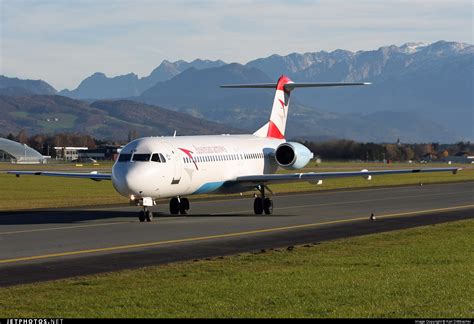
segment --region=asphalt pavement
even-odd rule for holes
[[[286,194],[273,197],[275,209],[273,215],[253,215],[253,199],[239,198],[199,201],[191,201],[190,215],[169,215],[167,204],[154,207],[155,217],[152,222],[140,223],[137,218],[139,207],[127,206],[62,209],[48,209],[12,212],[0,212],[0,286],[6,286],[125,269],[129,269],[172,262],[216,257],[273,248],[284,248],[292,245],[314,243],[341,238],[472,218],[474,217],[474,182],[458,183],[320,192],[299,194]],[[376,220],[368,219],[373,214]]]

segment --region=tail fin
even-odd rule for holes
[[[276,85],[272,83],[250,84],[244,84],[224,85],[220,87],[225,88],[276,88],[275,96],[269,122],[254,133],[255,136],[262,137],[266,137],[284,139],[288,110],[290,96],[290,92],[295,88],[318,87],[346,86],[363,85],[367,85],[372,84],[364,82],[350,83],[295,83],[286,76],[281,75]]]
[[[287,84],[294,83],[287,77],[283,75],[278,80],[273,104],[269,122],[268,121],[268,126],[267,137],[282,139],[284,138],[285,131],[288,112],[289,101],[290,97],[290,90],[284,86]]]

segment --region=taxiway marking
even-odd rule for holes
[[[257,234],[268,233],[280,231],[314,227],[333,224],[344,223],[363,220],[368,220],[367,216],[364,217],[358,217],[354,218],[323,222],[296,225],[248,231],[246,231],[233,233],[212,235],[206,236],[172,240],[135,244],[101,248],[64,252],[49,254],[23,257],[11,259],[0,260],[0,264],[15,263],[15,262],[28,261],[66,256],[69,256],[94,253],[124,250],[151,247],[169,244],[192,242],[224,238],[236,237]],[[422,214],[456,210],[469,208],[473,208],[474,205],[463,205],[444,208],[432,209],[381,215],[377,215],[378,219],[403,216],[413,216]]]

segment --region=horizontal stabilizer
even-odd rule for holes
[[[324,87],[345,86],[353,86],[368,85],[372,84],[367,82],[347,83],[343,83],[337,82],[335,83],[288,83],[284,84],[284,89],[290,91],[296,88],[319,87]],[[239,84],[221,85],[220,88],[262,88],[277,89],[277,83],[258,83],[256,84]]]

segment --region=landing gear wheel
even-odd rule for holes
[[[189,200],[186,198],[181,198],[181,200],[179,204],[179,210],[180,214],[185,215],[189,209],[190,207]]]
[[[145,212],[145,218],[147,222],[151,222],[153,218],[153,214],[152,211],[148,211],[150,210],[146,211]]]
[[[180,209],[180,204],[178,198],[172,198],[170,201],[170,206],[169,204],[170,209],[170,213],[173,215],[175,215],[179,213]]]
[[[254,201],[254,212],[256,215],[260,215],[262,214],[264,209],[263,200],[261,197],[256,197]]]
[[[265,214],[269,215],[272,214],[273,210],[273,201],[269,198],[265,198],[263,201],[263,209],[265,213]]]
[[[140,222],[144,222],[146,218],[145,213],[143,210],[141,212],[140,210],[138,217]]]

